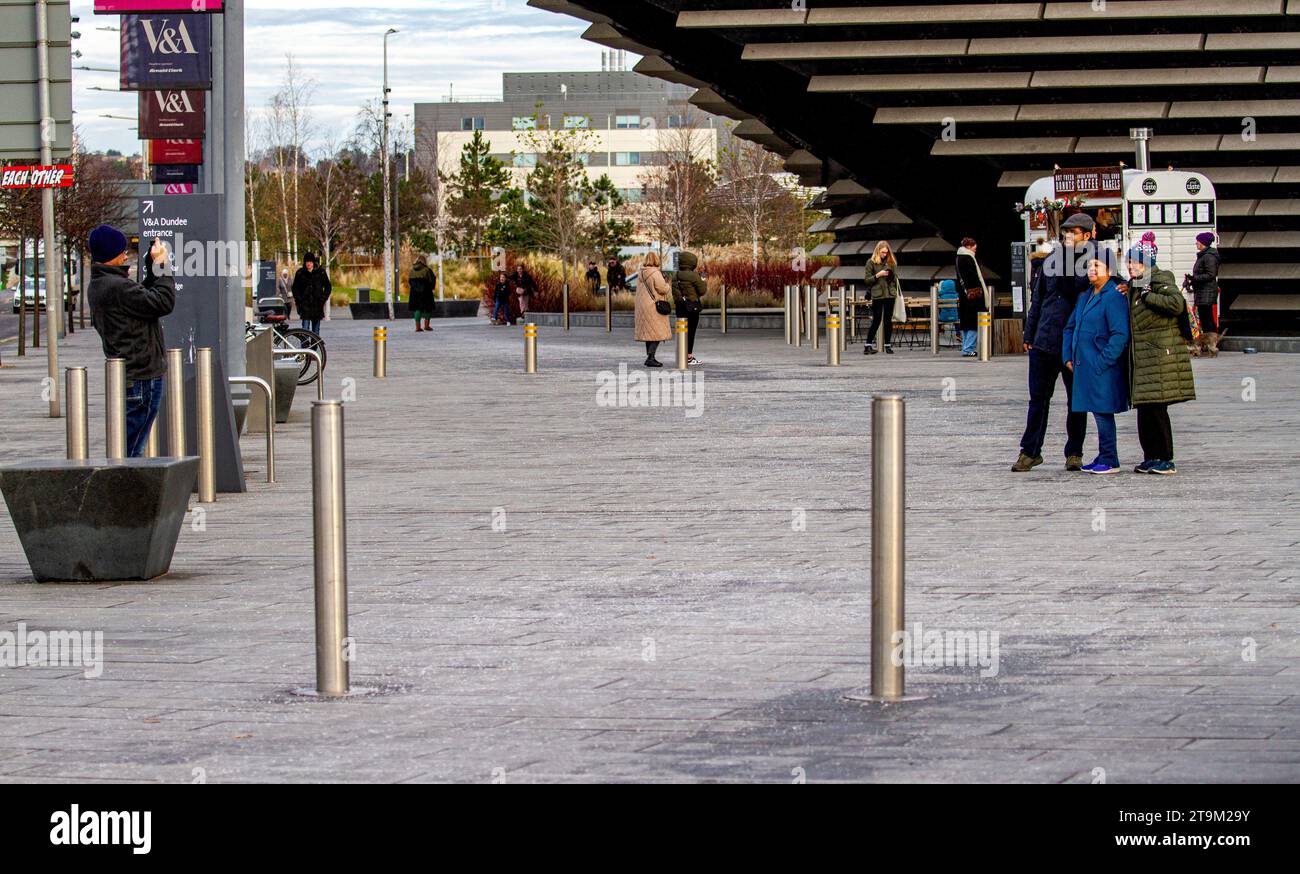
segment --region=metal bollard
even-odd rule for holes
[[[856,341],[858,336],[856,333],[857,324],[856,309],[857,304],[856,299],[856,285],[849,285],[849,307],[848,340]]]
[[[904,697],[904,667],[892,658],[897,634],[904,632],[905,534],[906,490],[905,462],[905,399],[900,393],[886,393],[873,396],[872,411],[872,504],[871,515],[872,537],[872,648],[871,697],[881,700],[896,700]]]
[[[687,349],[688,327],[688,321],[684,318],[678,318],[675,323],[676,339],[676,370],[684,370],[688,369],[688,353]]]
[[[812,350],[820,349],[820,333],[818,299],[818,293],[816,285],[808,285],[807,290],[808,300],[807,307],[809,324],[808,333]]]
[[[213,353],[211,348],[197,348],[196,369],[196,410],[199,464],[198,479],[198,500],[202,503],[213,503],[216,499],[216,479],[214,397]]]
[[[987,312],[977,313],[977,345],[980,362],[988,362],[992,356],[992,315]]]
[[[838,290],[837,311],[840,327],[837,334],[839,341],[838,343],[841,353],[847,349],[847,333],[845,329],[847,319],[846,302],[846,293],[843,287]]]
[[[105,361],[105,374],[106,458],[114,461],[127,458],[127,445],[125,397],[126,393],[125,363],[124,359],[113,358]]]
[[[613,287],[607,287],[605,298],[605,324],[607,333],[612,333],[612,301]]]
[[[534,375],[537,371],[537,327],[535,323],[526,323],[524,327],[524,353],[525,373]]]
[[[792,345],[791,330],[791,298],[790,285],[784,286],[784,321],[785,337],[787,345]]]
[[[69,367],[65,372],[67,406],[66,441],[67,460],[86,460],[89,455],[89,430],[88,419],[87,370],[83,367]]]
[[[374,355],[373,374],[375,378],[386,378],[387,356],[387,327],[376,327],[373,334],[374,348]]]
[[[798,348],[802,346],[804,327],[804,302],[802,286],[794,285],[791,290],[792,296],[792,323],[793,345]]]
[[[343,697],[350,692],[349,666],[344,650],[348,636],[344,406],[340,400],[314,401],[312,411],[312,453],[316,655],[317,694],[324,697]]]
[[[273,387],[262,378],[247,376],[245,377],[229,377],[229,383],[233,385],[245,385],[259,389],[262,393],[265,401],[267,427],[266,432],[267,473],[267,483],[275,483],[275,442],[274,438],[275,424],[275,408]]]
[[[167,450],[172,457],[186,457],[186,430],[185,379],[182,352],[179,348],[166,350],[167,362],[167,370],[165,378],[165,402],[167,406],[168,435]]]
[[[563,286],[562,292],[563,318],[563,327],[565,331],[570,331],[570,316],[569,293],[569,287],[567,281]]]
[[[827,315],[827,366],[840,366],[841,360],[841,322],[839,315]]]
[[[939,355],[939,287],[937,283],[931,285],[930,294],[930,341],[932,354]]]
[[[725,335],[728,331],[728,324],[727,287],[724,283],[721,287],[720,310],[720,332]]]
[[[157,458],[161,456],[160,425],[155,417],[155,421],[151,424],[144,450],[144,458]]]

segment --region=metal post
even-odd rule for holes
[[[720,332],[725,335],[728,331],[728,326],[727,287],[724,283],[721,287],[720,310]]]
[[[383,213],[384,231],[384,254],[383,263],[385,275],[385,300],[387,304],[389,321],[394,318],[394,304],[395,290],[393,278],[395,267],[393,255],[392,230],[392,202],[389,151],[389,98],[390,88],[388,82],[388,52],[387,45],[389,36],[397,32],[396,28],[390,28],[383,34],[383,74],[381,150],[382,156],[382,180],[384,204]]]
[[[125,360],[118,358],[112,358],[105,361],[105,406],[106,426],[105,433],[106,459],[119,460],[127,458],[126,409],[126,393]]]
[[[216,499],[216,465],[215,450],[216,442],[214,412],[214,388],[213,349],[206,347],[197,349],[196,370],[196,416],[199,464],[198,479],[198,500],[202,503],[213,503]]]
[[[346,696],[350,689],[349,667],[344,650],[348,635],[344,406],[339,400],[314,402],[312,412],[312,445],[316,658],[317,694],[327,697]]]
[[[818,290],[816,286],[810,284],[807,289],[808,301],[809,336],[812,350],[820,349],[820,330],[819,319]]]
[[[788,345],[792,345],[792,323],[791,302],[792,298],[790,285],[784,286],[784,320],[785,338]]]
[[[846,302],[846,294],[845,290],[842,286],[838,291],[837,310],[840,328],[837,334],[838,340],[838,345],[841,352],[847,350],[847,333],[845,329],[845,323],[847,319]]]
[[[166,350],[167,362],[167,370],[165,378],[165,402],[167,406],[168,439],[167,450],[171,457],[186,457],[186,428],[185,381],[182,352],[178,347]]]
[[[871,693],[877,699],[898,699],[904,696],[904,667],[893,658],[893,650],[897,646],[896,635],[904,631],[905,533],[905,399],[900,393],[875,394],[872,405],[872,504],[871,515],[872,537],[872,648]]]
[[[605,298],[605,322],[607,333],[612,332],[612,299],[613,289],[607,287]]]
[[[930,341],[932,354],[939,355],[939,287],[938,283],[932,283],[930,291]]]
[[[160,445],[160,426],[156,418],[151,425],[146,440],[146,444],[144,450],[144,457],[149,458],[157,458],[161,456]]]
[[[684,370],[688,369],[688,353],[687,349],[688,321],[684,318],[678,318],[675,323],[676,341],[676,370]]]
[[[856,299],[856,285],[849,285],[849,320],[848,329],[849,339],[856,341],[858,337],[856,330],[857,325],[856,308],[857,304]]]
[[[797,348],[802,347],[804,328],[804,300],[802,286],[795,285],[791,287],[792,301],[791,309],[793,322],[792,326],[793,344]]]
[[[537,371],[537,327],[535,323],[526,323],[524,327],[524,347],[525,373],[534,375]]]
[[[303,355],[311,356],[316,359],[318,367],[316,383],[318,400],[324,400],[324,368],[325,363],[320,353],[313,349],[299,348],[295,349],[272,349],[272,355],[276,358],[297,358]]]
[[[992,322],[991,314],[987,312],[977,313],[977,343],[980,362],[988,362],[991,358],[991,344]]]
[[[87,389],[87,370],[83,367],[70,367],[65,370],[66,385],[67,411],[66,427],[67,459],[72,460],[83,460],[88,458],[89,450],[88,402]]]
[[[41,190],[41,198],[47,314],[46,322],[47,368],[49,399],[49,418],[61,417],[61,395],[58,379],[58,340],[61,322],[65,315],[62,305],[63,298],[59,248],[55,245],[54,191],[50,187]],[[48,9],[46,0],[38,0],[36,7],[37,20],[38,96],[41,119],[41,134],[40,156],[42,165],[53,164],[52,151],[56,137],[56,127],[52,109]],[[33,279],[37,294],[34,316],[35,324],[39,324],[39,278],[33,269]],[[19,289],[21,295],[23,283],[20,275]]]
[[[841,365],[841,321],[839,316],[828,314],[827,321],[827,365],[837,367]]]
[[[248,376],[244,377],[233,377],[228,380],[231,384],[245,385],[260,389],[265,399],[266,419],[267,423],[266,434],[267,471],[267,483],[275,483],[275,443],[274,439],[275,423],[275,410],[273,389],[266,381],[257,377]]]
[[[569,286],[567,282],[565,282],[562,289],[563,323],[563,327],[565,331],[570,330]]]
[[[387,329],[383,327],[376,327],[373,331],[374,351],[373,374],[375,378],[386,379],[387,351]]]

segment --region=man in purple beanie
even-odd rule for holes
[[[175,304],[175,282],[168,269],[168,250],[161,241],[155,240],[148,255],[152,265],[143,284],[131,280],[127,263],[128,240],[121,232],[108,225],[100,225],[89,234],[88,247],[93,261],[88,299],[92,312],[92,323],[101,337],[105,357],[124,359],[127,383],[126,401],[128,457],[141,457],[160,405],[166,364],[163,335],[159,320],[172,312]]]
[[[1215,316],[1214,309],[1218,301],[1218,276],[1222,260],[1214,245],[1216,239],[1215,234],[1207,231],[1197,235],[1196,240],[1198,255],[1189,278],[1202,333],[1197,339],[1191,354],[1198,357],[1203,354],[1211,358],[1217,357],[1218,352],[1219,328]]]

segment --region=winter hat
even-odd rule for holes
[[[1071,228],[1079,228],[1086,232],[1092,233],[1095,229],[1095,223],[1093,219],[1085,213],[1081,212],[1073,215],[1066,219],[1062,225],[1062,229]]]
[[[1155,264],[1158,253],[1158,249],[1154,232],[1149,231],[1142,235],[1141,240],[1130,248],[1126,254],[1128,259],[1149,266]]]
[[[116,229],[109,225],[104,224],[93,229],[89,235],[88,244],[93,262],[100,263],[106,263],[113,260],[128,249],[128,241],[126,236]]]
[[[1196,236],[1196,241],[1199,242],[1208,247],[1214,244],[1216,238],[1214,233],[1206,231]]]
[[[319,265],[315,254],[310,251],[305,253],[303,260],[304,267],[307,262],[311,262],[315,267]]]

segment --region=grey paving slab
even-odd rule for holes
[[[658,782],[1020,781],[1087,782],[1103,767],[1110,782],[1300,780],[1300,666],[1296,436],[1300,434],[1300,368],[1295,357],[1233,354],[1195,363],[1199,401],[1172,410],[1180,471],[1176,478],[1068,475],[1061,469],[1062,411],[1057,408],[1044,465],[1028,476],[1010,474],[1024,417],[1025,360],[1005,357],[986,364],[911,349],[825,368],[823,353],[792,349],[773,333],[701,333],[702,414],[675,407],[623,408],[597,404],[598,375],[642,358],[626,333],[541,328],[541,374],[525,376],[518,330],[445,319],[428,335],[391,327],[389,379],[371,379],[369,325],[328,322],[329,395],[356,388],[346,408],[353,681],[387,693],[338,703],[302,700],[287,693],[314,683],[308,391],[278,431],[278,485],[264,484],[261,438],[243,439],[250,490],[188,514],[170,576],[145,584],[35,584],[7,515],[0,509],[0,629],[102,631],[103,674],[62,666],[0,667],[0,782],[194,781],[271,781]],[[886,707],[845,702],[842,695],[869,682],[870,394],[895,389],[908,395],[908,620],[930,630],[998,633],[998,674],[957,665],[909,667],[908,686],[925,700]],[[64,423],[43,417],[43,358],[7,359],[0,377],[0,462],[61,455]],[[102,451],[102,361],[92,331],[63,347],[64,364],[90,367],[92,451]],[[1120,417],[1121,456],[1130,465],[1140,459],[1131,415]]]

